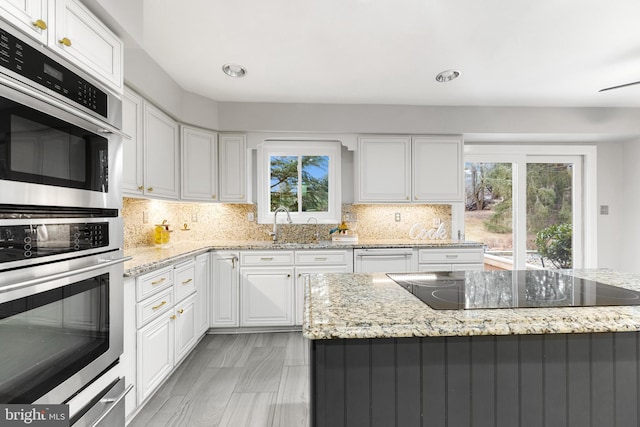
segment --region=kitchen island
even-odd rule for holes
[[[523,308],[518,309],[434,310],[383,274],[333,274],[312,276],[305,290],[304,336],[310,340],[311,406],[312,426],[449,426],[638,426],[640,306]],[[640,276],[604,270],[571,270],[566,274],[640,292]]]

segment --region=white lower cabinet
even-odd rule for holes
[[[239,327],[238,305],[239,287],[239,252],[233,252],[219,251],[211,254],[212,269],[212,277],[210,303],[210,321],[209,325],[213,328],[226,327]]]
[[[319,273],[353,272],[353,251],[349,249],[332,250],[326,249],[312,250],[250,250],[238,252],[226,251],[215,252],[211,254],[212,272],[210,324],[211,328],[268,327],[297,326],[302,325],[304,301],[304,278],[310,274]]]
[[[484,258],[483,251],[481,247],[475,248],[462,248],[442,249],[436,248],[418,249],[418,268],[420,272],[431,271],[457,271],[470,270],[477,271],[484,270]]]
[[[146,398],[150,396],[153,392],[171,372],[174,366],[175,355],[173,347],[174,337],[174,316],[172,312],[164,315],[137,331],[137,397],[138,404],[142,403]]]
[[[294,287],[294,267],[242,267],[240,280],[241,316],[240,326],[288,326],[293,325]]]
[[[175,310],[175,341],[174,345],[175,353],[175,363],[179,363],[191,350],[195,345],[199,337],[196,328],[196,293],[176,304]]]
[[[198,256],[195,259],[195,273],[196,291],[198,296],[196,299],[196,309],[195,313],[196,319],[196,331],[198,335],[205,334],[209,328],[209,313],[210,287],[211,283],[210,276],[210,254],[206,253]]]
[[[135,336],[135,350],[136,406],[140,405],[152,395],[155,391],[194,347],[207,329],[202,327],[203,315],[205,319],[208,313],[208,294],[205,290],[209,286],[208,261],[208,254],[175,265],[165,267],[137,277],[135,281],[136,304],[131,311],[135,312],[136,331]],[[205,288],[203,296],[197,291]],[[128,373],[134,368],[130,366]],[[125,355],[127,361],[130,355]],[[127,407],[127,414],[131,412]]]

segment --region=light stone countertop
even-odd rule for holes
[[[640,306],[491,309],[465,310],[434,310],[383,274],[340,273],[336,274],[317,274],[310,277],[310,285],[305,287],[305,301],[303,335],[309,339],[372,338],[443,336],[500,335],[640,331]],[[601,269],[586,270],[569,270],[564,273],[612,285],[640,291],[640,275]]]
[[[124,277],[132,277],[173,264],[212,250],[296,250],[329,249],[415,247],[434,248],[472,248],[482,247],[480,243],[475,242],[451,240],[410,240],[364,240],[354,243],[345,243],[325,241],[306,243],[295,243],[264,241],[237,241],[227,240],[182,242],[172,244],[166,248],[153,246],[125,249],[124,255],[133,258],[124,264]]]

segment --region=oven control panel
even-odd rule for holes
[[[109,222],[92,222],[90,223],[53,224],[37,224],[0,226],[0,263],[24,260],[32,258],[84,251],[109,246]]]
[[[48,89],[98,114],[103,117],[107,118],[108,102],[108,97],[106,93],[75,73],[63,66],[35,48],[6,31],[0,28],[0,67],[19,75],[31,82]]]

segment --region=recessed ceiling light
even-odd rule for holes
[[[229,63],[230,64],[227,64],[223,65],[222,69],[224,73],[232,77],[244,77],[247,73],[247,72],[246,68],[241,65]]]
[[[436,81],[443,83],[448,82],[457,78],[461,75],[461,72],[457,70],[446,70],[436,75]]]

